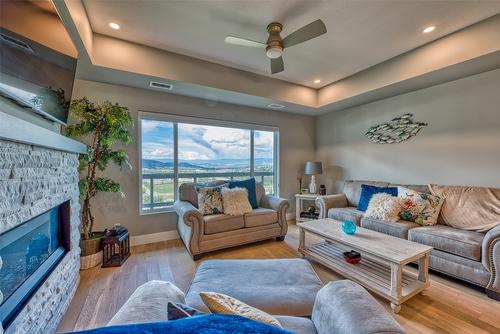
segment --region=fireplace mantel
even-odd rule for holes
[[[0,139],[48,148],[61,151],[72,153],[82,154],[86,153],[86,146],[79,142],[37,125],[11,115],[0,111]]]

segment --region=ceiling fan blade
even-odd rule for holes
[[[326,33],[327,31],[326,27],[322,20],[319,19],[297,30],[289,35],[283,39],[283,43],[285,48],[290,47],[317,37],[321,35]]]
[[[227,36],[224,40],[225,43],[230,44],[241,46],[255,47],[258,48],[265,48],[267,45],[264,43],[259,42],[251,40],[233,36]]]
[[[283,59],[282,57],[278,57],[280,58],[271,59],[271,73],[274,74],[281,72],[284,70],[284,64]]]

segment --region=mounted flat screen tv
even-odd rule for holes
[[[77,63],[77,55],[76,50],[67,32],[51,2],[47,1],[5,1],[1,0],[0,7],[0,96],[10,100],[21,106],[39,114],[48,119],[63,124],[67,122],[69,109]]]

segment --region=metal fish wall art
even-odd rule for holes
[[[412,120],[413,114],[404,114],[404,115],[397,117],[386,123],[384,123],[370,127],[365,134],[372,142],[378,144],[385,144],[400,143],[414,136],[424,127],[428,126],[428,123],[416,122]]]

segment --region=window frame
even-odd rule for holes
[[[178,199],[178,153],[178,124],[180,123],[207,126],[224,127],[238,129],[250,130],[250,177],[254,177],[255,158],[254,135],[254,131],[264,131],[273,132],[273,195],[279,197],[280,184],[279,169],[279,135],[280,129],[276,126],[270,126],[252,123],[238,122],[208,118],[195,117],[141,110],[138,110],[138,167],[139,215],[145,215],[174,212],[173,206],[157,209],[143,210],[142,175],[142,120],[148,120],[169,122],[173,124],[174,166],[174,183],[174,202]]]

